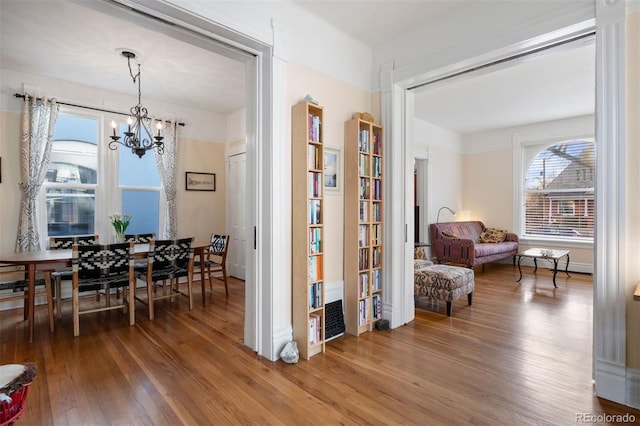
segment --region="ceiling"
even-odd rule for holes
[[[123,9],[104,2],[59,0],[0,0],[0,64],[4,68],[56,78],[136,96],[138,90],[130,78],[126,60],[116,50],[124,48],[141,54],[143,99],[150,98],[225,114],[244,108],[245,96],[244,58],[222,46],[139,17]],[[460,134],[592,113],[594,105],[594,49],[592,45],[573,51],[564,50],[558,55],[542,55],[538,60],[522,61],[517,65],[503,66],[496,72],[486,72],[416,89],[416,117]],[[372,1],[296,0],[295,3],[344,32],[372,47],[388,42],[468,5],[468,1],[413,1],[391,0]]]

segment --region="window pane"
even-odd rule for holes
[[[46,193],[46,202],[47,218],[48,236],[60,236],[77,235],[94,234],[95,191],[93,190],[58,188],[47,188]]]
[[[131,221],[127,229],[127,234],[157,233],[158,236],[159,222],[159,191],[130,190],[122,190],[122,205],[123,213],[128,213],[132,215]]]
[[[73,184],[97,184],[97,145],[90,143],[81,141],[57,140],[53,142],[50,162],[45,177],[45,181],[49,182]]]
[[[160,187],[160,179],[155,160],[155,154],[154,150],[148,151],[141,159],[129,149],[121,145],[118,145],[119,157],[119,185],[126,186]],[[126,129],[127,125],[120,125],[120,131],[122,135]]]
[[[60,113],[56,120],[53,139],[56,140],[72,140],[83,141],[97,146],[98,134],[98,120],[94,118],[90,118]]]

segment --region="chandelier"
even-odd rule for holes
[[[138,71],[135,77],[130,66],[131,59],[136,59],[136,54],[129,51],[121,51],[122,56],[126,57],[130,73],[134,83],[138,83],[138,103],[130,109],[131,116],[128,119],[128,128],[123,137],[119,136],[116,131],[117,125],[115,121],[112,121],[113,135],[110,136],[112,140],[109,144],[110,150],[116,150],[119,144],[131,149],[132,153],[136,154],[141,158],[148,150],[155,149],[160,154],[164,154],[164,148],[163,137],[159,134],[162,127],[161,122],[157,122],[157,134],[151,139],[149,129],[152,123],[152,119],[148,115],[148,111],[141,103],[141,78],[140,65],[138,62]]]

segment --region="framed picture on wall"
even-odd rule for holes
[[[213,173],[186,172],[186,190],[191,191],[216,191],[216,175]]]
[[[342,178],[340,173],[341,167],[341,151],[338,149],[325,147],[324,152],[324,189],[327,191],[339,192],[341,188],[341,182]]]

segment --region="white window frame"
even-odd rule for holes
[[[123,186],[118,185],[118,174],[119,160],[118,151],[124,147],[118,145],[118,150],[112,150],[109,147],[110,138],[108,136],[112,131],[111,120],[115,120],[117,124],[123,121],[121,116],[104,112],[99,112],[67,106],[60,106],[60,113],[95,119],[98,123],[97,148],[98,163],[97,184],[87,185],[82,185],[82,188],[93,188],[95,192],[95,202],[94,231],[100,238],[100,242],[105,244],[113,242],[113,236],[114,232],[108,218],[110,214],[121,211],[122,190],[157,190],[160,195],[159,199],[160,207],[166,203],[166,195],[161,182],[160,187]],[[44,182],[38,196],[38,217],[41,247],[48,247],[48,241],[46,205],[46,188],[61,187],[60,184]],[[159,233],[164,229],[164,213],[159,207]],[[147,153],[154,156],[156,153]]]
[[[514,133],[512,138],[514,179],[513,194],[514,203],[513,212],[514,216],[513,218],[514,228],[518,234],[521,242],[534,244],[539,243],[551,247],[580,248],[592,248],[594,243],[594,238],[587,237],[583,238],[564,238],[560,236],[525,235],[525,210],[524,185],[526,169],[523,164],[523,151],[526,147],[535,146],[539,146],[541,151],[562,141],[585,139],[595,139],[594,131],[585,129],[556,135],[552,137],[536,138],[520,133]]]

